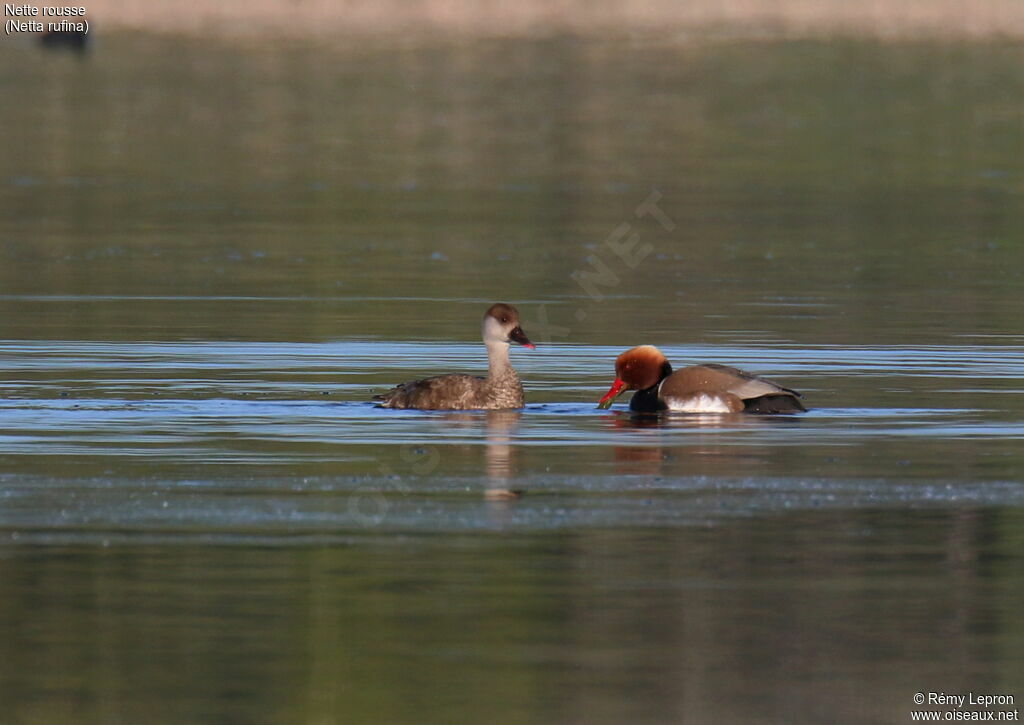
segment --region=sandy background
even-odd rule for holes
[[[231,36],[298,37],[356,34],[418,34],[515,35],[545,33],[654,32],[681,35],[797,36],[804,35],[869,35],[902,39],[909,37],[1024,37],[1024,3],[1020,0],[626,0],[523,0],[516,2],[492,0],[211,0],[189,3],[155,2],[151,0],[89,0],[85,6],[91,22],[104,32],[121,29],[146,29],[157,32]]]

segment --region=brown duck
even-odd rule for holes
[[[644,345],[625,351],[615,360],[616,379],[608,392],[599,402],[599,408],[609,408],[617,396],[626,390],[636,390],[629,407],[632,411],[645,412],[671,411],[728,413],[733,412],[764,413],[793,413],[807,410],[800,401],[801,395],[795,391],[738,369],[718,364],[703,364],[690,366],[674,372],[671,365],[663,353],[654,346]]]
[[[458,374],[441,375],[400,384],[383,394],[375,396],[381,407],[403,409],[446,410],[498,409],[522,408],[524,404],[524,395],[521,382],[509,359],[510,342],[514,342],[531,349],[535,348],[520,327],[519,314],[514,306],[498,302],[489,308],[483,318],[483,340],[488,350],[489,366],[487,377]]]

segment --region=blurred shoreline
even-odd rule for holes
[[[856,3],[845,0],[628,0],[618,2],[575,0],[523,0],[513,3],[490,0],[382,0],[376,3],[363,0],[223,0],[185,5],[138,0],[91,0],[86,6],[90,22],[102,31],[135,30],[160,33],[245,38],[296,38],[362,36],[396,37],[451,36],[458,37],[634,33],[668,35],[679,41],[724,38],[777,38],[835,36],[866,36],[891,40],[1024,38],[1024,2],[1017,0],[865,0]]]

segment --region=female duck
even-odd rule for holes
[[[806,410],[799,399],[801,395],[795,391],[735,368],[717,364],[704,364],[692,366],[673,372],[671,365],[663,353],[654,346],[644,345],[625,351],[615,360],[616,378],[608,393],[599,401],[599,408],[609,408],[616,397],[626,390],[636,390],[629,406],[631,410],[641,412],[673,411],[726,413],[731,412],[770,413],[785,413],[802,412]]]
[[[520,327],[518,310],[510,304],[496,303],[488,309],[482,322],[483,340],[488,350],[489,368],[487,377],[458,374],[441,375],[400,384],[382,395],[375,396],[381,407],[403,409],[446,410],[498,409],[522,408],[524,404],[523,388],[516,371],[512,368],[509,357],[510,342],[514,342],[531,349],[535,348]]]

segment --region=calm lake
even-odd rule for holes
[[[916,692],[1024,696],[1024,46],[999,42],[696,41],[646,37],[340,42],[331,47],[112,35],[82,58],[6,41],[0,49],[0,697],[4,723],[874,723],[909,722]],[[658,344],[672,361],[733,364],[802,391],[810,411],[800,416],[675,415],[655,420],[596,408],[620,351],[641,343]],[[375,409],[371,395],[417,375],[485,370],[479,318],[493,301],[515,303],[538,350],[511,351],[528,393],[523,411],[435,413]]]

